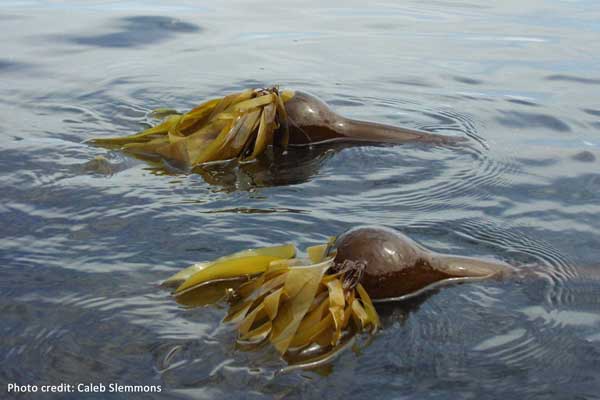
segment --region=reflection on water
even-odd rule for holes
[[[7,1],[0,10],[3,37],[0,64],[0,180],[0,240],[1,382],[35,383],[90,382],[164,385],[159,398],[361,398],[594,398],[600,390],[600,205],[600,127],[597,23],[600,9],[594,2],[508,1],[500,4],[444,1],[322,4],[315,1],[281,5],[270,2],[107,1],[73,2]],[[292,241],[302,249],[360,223],[394,226],[436,251],[478,256],[492,255],[518,266],[524,273],[511,281],[492,281],[448,287],[404,305],[381,306],[384,328],[373,341],[341,355],[328,370],[275,374],[284,364],[270,348],[248,353],[234,347],[235,332],[219,323],[225,314],[225,305],[188,309],[177,304],[158,284],[179,268],[245,248]],[[149,110],[166,106],[185,111],[207,98],[242,89],[275,84],[310,91],[346,116],[470,138],[463,148],[418,146],[317,146],[248,164],[222,163],[187,173],[167,164],[154,165],[84,143],[88,138],[129,135],[152,122]]]

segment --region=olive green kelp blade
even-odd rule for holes
[[[225,321],[236,325],[238,330],[238,344],[246,348],[252,348],[268,341],[289,363],[298,360],[309,361],[306,365],[313,367],[327,362],[343,348],[355,334],[364,330],[376,331],[380,324],[378,315],[367,293],[359,283],[354,286],[349,285],[343,271],[332,273],[333,258],[329,253],[331,243],[307,248],[308,259],[295,258],[295,249],[292,244],[245,251],[221,258],[209,263],[195,264],[165,281],[181,283],[174,293],[178,300],[186,298],[183,303],[190,305],[207,304],[209,298],[215,301],[224,297],[229,289],[230,309]],[[229,284],[227,280],[238,277],[250,279],[240,285],[240,281]]]
[[[219,161],[237,158],[244,160],[252,160],[261,155],[270,144],[280,143],[285,147],[287,143],[287,130],[283,129],[279,140],[274,140],[274,136],[279,134],[280,126],[287,127],[284,103],[295,95],[290,91],[281,91],[275,88],[248,90],[207,101],[184,114],[177,114],[170,110],[161,109],[155,115],[166,116],[164,120],[156,126],[130,136],[111,138],[98,138],[91,141],[95,144],[101,146],[121,149],[134,155],[152,157],[161,157],[178,163],[190,167],[213,161]]]

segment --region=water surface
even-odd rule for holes
[[[0,5],[1,46],[0,61],[0,315],[0,383],[50,384],[87,382],[163,386],[159,398],[412,398],[417,399],[500,398],[597,399],[600,387],[600,8],[594,1],[506,1],[495,5],[477,1],[336,2],[327,6],[320,2],[88,1],[13,0]],[[246,248],[290,241],[303,249],[357,224],[381,224],[399,229],[432,249],[473,256],[490,255],[534,272],[536,278],[450,286],[408,305],[381,308],[384,328],[368,347],[343,354],[328,370],[274,375],[283,364],[272,349],[249,353],[234,349],[234,331],[220,324],[225,308],[183,309],[157,284],[183,266]],[[150,122],[149,110],[165,106],[186,110],[209,97],[247,88],[276,84],[315,93],[343,115],[471,138],[465,149],[413,145],[321,148],[296,152],[265,169],[213,168],[200,175],[161,170],[115,152],[89,146],[84,140],[133,133]],[[109,166],[94,163],[95,156],[107,157]],[[112,394],[109,398],[130,398],[125,394]],[[106,393],[84,398],[107,398]]]

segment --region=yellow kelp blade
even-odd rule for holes
[[[191,132],[195,132],[199,127],[204,125],[208,120],[210,115],[221,100],[222,99],[214,99],[205,102],[201,104],[182,116],[181,123],[178,129],[182,132],[190,133]]]
[[[337,345],[341,337],[344,326],[343,327],[344,318],[345,296],[342,283],[340,279],[334,279],[327,282],[327,286],[329,294],[329,309],[330,315],[334,324],[335,330],[334,334],[332,336],[332,345]]]
[[[254,307],[258,307],[262,302],[266,313],[270,319],[274,318],[278,312],[279,304],[273,304],[274,301],[280,301],[283,294],[283,285],[287,276],[287,270],[283,270],[269,271],[244,284],[239,287],[236,294],[243,299],[231,307],[228,314],[223,322],[231,322],[244,324],[248,317],[248,311]]]
[[[231,110],[239,112],[244,112],[255,109],[258,107],[264,106],[268,104],[272,104],[275,100],[275,94],[264,94],[266,95],[259,96],[252,99],[245,100],[233,106]]]
[[[266,271],[272,261],[293,258],[295,254],[295,247],[289,243],[288,245],[268,247],[260,249],[248,250],[230,255],[216,260],[196,271],[191,275],[187,277],[183,283],[176,289],[175,294],[178,294],[192,287],[212,280],[223,279],[253,275]]]
[[[257,255],[272,256],[281,259],[293,259],[296,255],[296,247],[292,244],[283,244],[285,245],[280,245],[264,247],[252,249],[248,249],[237,252],[230,255],[219,258],[218,260],[248,256],[253,255]]]
[[[171,127],[175,125],[182,117],[179,115],[171,115],[164,120],[161,124],[133,135],[123,137],[103,138],[98,138],[91,140],[91,143],[103,146],[119,146],[131,143],[147,142],[159,136],[166,135]]]
[[[245,345],[256,345],[268,340],[285,359],[291,360],[297,358],[294,354],[312,353],[311,357],[300,357],[302,362],[319,360],[323,354],[334,354],[345,345],[349,337],[368,328],[373,333],[379,325],[379,319],[369,297],[363,287],[345,288],[343,283],[345,279],[344,272],[330,274],[326,273],[333,264],[332,256],[328,256],[322,263],[306,266],[296,266],[276,261],[272,263],[270,268],[279,268],[257,276],[241,286],[237,289],[238,303],[233,305],[225,321],[238,322],[239,336],[238,343]],[[328,245],[321,247],[315,246],[308,251],[312,259],[322,259],[327,251]]]
[[[166,116],[165,120],[156,126],[136,134],[118,138],[103,138],[92,140],[95,144],[108,147],[119,147],[135,155],[150,158],[157,156],[176,162],[180,165],[191,167],[209,162],[241,158],[254,159],[263,153],[267,146],[274,143],[275,130],[281,127],[281,137],[277,142],[287,147],[287,119],[284,103],[294,95],[291,91],[279,92],[277,88],[266,89],[248,90],[207,101],[183,115],[175,114],[174,110],[167,109],[157,110],[155,115]]]
[[[276,106],[275,104],[269,104],[264,107],[261,117],[259,128],[254,146],[254,150],[249,158],[254,159],[265,151],[268,144],[273,142],[273,133],[275,128]]]
[[[278,308],[281,300],[281,296],[284,294],[282,286],[270,294],[266,296],[263,302],[266,313],[270,320],[274,320],[278,313]]]
[[[231,259],[223,261],[214,262],[205,268],[197,272],[182,283],[175,291],[176,295],[188,289],[203,283],[219,279],[233,278],[242,276],[255,275],[265,271],[271,262],[278,259],[275,257],[258,255]]]
[[[285,260],[292,259],[296,254],[296,247],[292,244],[283,244],[285,245],[280,245],[244,250],[221,257],[213,261],[224,261],[230,259],[257,255],[270,256]],[[204,262],[196,263],[180,271],[166,279],[161,285],[165,287],[175,287],[180,285],[194,274],[210,265],[212,262]]]
[[[260,344],[265,341],[268,337],[272,329],[272,321],[267,321],[263,323],[263,324],[249,332],[243,337],[238,340],[238,344],[243,345],[256,345]]]
[[[183,281],[175,292],[178,303],[190,306],[210,304],[226,298],[232,304],[224,322],[236,324],[238,329],[238,344],[249,350],[268,341],[285,360],[298,360],[303,367],[310,368],[324,364],[345,347],[354,335],[366,330],[374,333],[380,324],[378,315],[367,293],[360,283],[355,286],[345,286],[349,281],[347,274],[353,272],[334,264],[334,252],[330,251],[331,243],[308,248],[309,259],[295,258],[296,252],[293,244],[246,250],[223,257],[212,262],[195,264],[167,279],[164,284],[173,285]]]
[[[225,154],[234,156],[241,155],[242,150],[256,129],[262,112],[260,109],[255,109],[248,112],[245,119],[238,130],[235,132],[230,132],[225,141],[223,150]]]
[[[274,320],[270,340],[277,351],[281,354],[285,353],[290,345],[302,320],[308,311],[316,295],[322,276],[329,267],[332,262],[328,261],[327,262],[308,267],[296,267],[289,270],[284,286],[284,292],[288,299],[281,305],[277,316]]]
[[[157,119],[163,119],[169,116],[174,115],[181,115],[181,113],[174,109],[168,108],[158,108],[153,110],[149,113],[149,117],[150,116]]]
[[[329,300],[325,297],[315,308],[308,312],[302,321],[297,331],[298,332],[294,337],[290,345],[291,348],[303,348],[309,345],[311,341],[321,330],[313,331],[313,329],[323,320],[324,316],[327,318],[327,313]]]
[[[138,143],[136,142],[128,143],[122,146],[122,150],[134,155],[144,157],[160,156],[169,159],[181,159],[181,154],[180,149],[170,144],[166,137],[160,137],[149,141]]]
[[[319,245],[308,247],[306,251],[311,262],[317,263],[323,260],[325,256],[325,252],[328,246],[327,244],[321,244],[323,245]]]
[[[255,130],[260,116],[261,110],[255,109],[245,113],[239,113],[237,117],[229,122],[212,142],[197,153],[196,157],[190,160],[191,165],[195,165],[213,161],[230,159],[238,156]]]
[[[335,254],[328,254],[334,243],[337,237],[333,236],[329,238],[328,243],[308,247],[306,250],[308,257],[312,263],[318,263],[322,261],[328,256],[332,256]]]
[[[352,312],[352,316],[356,324],[362,329],[366,328],[369,323],[369,318],[367,313],[358,299],[355,298],[351,306]]]
[[[367,292],[361,284],[359,283],[356,288],[359,294],[365,310],[369,319],[369,321],[373,327],[374,330],[377,330],[380,325],[380,321],[378,315],[374,306]]]
[[[227,126],[227,122],[217,122],[208,125],[192,135],[183,138],[175,143],[174,146],[181,146],[185,155],[185,163],[191,166],[192,160],[196,159],[205,147],[215,140],[219,133]]]
[[[231,107],[237,103],[242,102],[251,98],[256,95],[256,91],[249,89],[239,93],[234,93],[223,97],[221,101],[217,104],[215,108],[209,116],[209,120],[215,117],[219,114],[223,112],[230,111]]]
[[[268,294],[282,287],[285,282],[287,275],[287,270],[276,270],[278,271],[268,272],[263,274],[242,286],[237,292],[244,300],[244,302],[253,302],[264,298]],[[238,307],[236,306],[231,308],[234,310]]]
[[[239,119],[244,118],[243,116],[238,118],[238,120],[230,120],[223,126],[216,138],[204,146],[194,149],[195,157],[189,160],[190,165],[196,165],[212,161],[223,160],[225,159],[221,153],[221,149],[222,149],[228,134],[232,129],[236,129],[234,123],[241,125]]]
[[[161,286],[166,287],[172,287],[174,288],[180,285],[192,275],[199,271],[203,269],[211,263],[209,262],[200,262],[192,265],[186,268],[171,276],[162,282]]]

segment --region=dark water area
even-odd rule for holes
[[[234,398],[587,399],[600,398],[600,22],[600,5],[593,1],[506,1],[496,5],[478,1],[337,2],[329,6],[320,2],[92,1],[8,0],[0,4],[0,185],[0,398],[12,398],[6,384],[117,383],[125,385],[161,385],[163,393],[136,395],[126,393],[58,394],[42,398],[170,398],[229,399]],[[181,308],[158,284],[169,275],[193,262],[212,259],[244,248],[291,242],[304,249],[358,224],[379,224],[398,229],[434,250],[472,256],[492,256],[531,272],[529,277],[449,286],[409,304],[380,307],[384,329],[359,351],[346,351],[326,370],[274,374],[284,364],[272,348],[246,353],[235,348],[235,331],[220,323],[226,312],[224,305],[192,309]],[[90,146],[85,140],[134,133],[153,121],[148,113],[159,106],[187,110],[205,99],[241,89],[275,84],[314,93],[345,116],[470,138],[467,147],[451,148],[418,145],[318,147],[294,151],[266,168],[215,166],[195,175],[154,167],[116,152]],[[21,394],[17,398],[40,398],[39,394]]]

